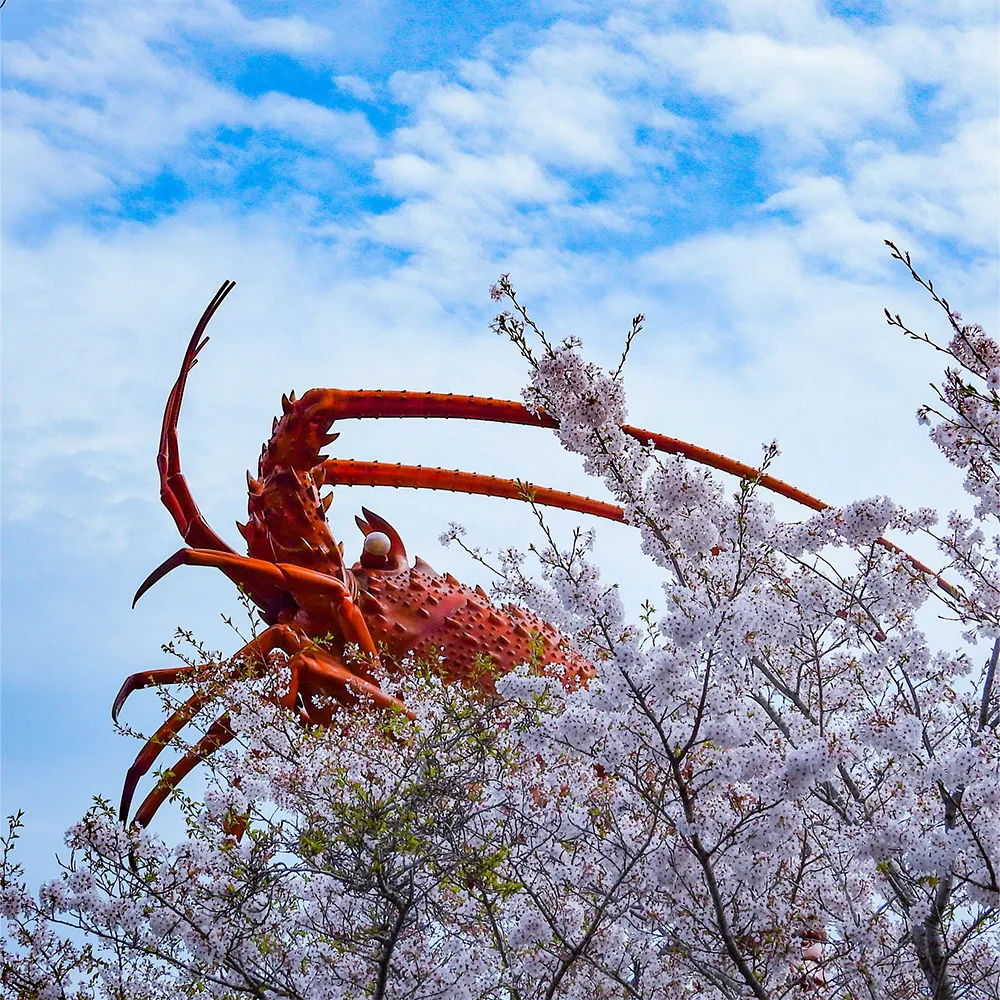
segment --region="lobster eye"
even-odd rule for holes
[[[366,535],[363,546],[363,554],[367,556],[383,559],[389,552],[391,548],[391,541],[388,535],[379,531],[373,531]]]

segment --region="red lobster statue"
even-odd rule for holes
[[[138,589],[135,601],[169,571],[181,565],[214,566],[245,590],[269,627],[235,656],[262,673],[273,650],[285,652],[292,682],[279,702],[310,723],[329,724],[332,712],[314,701],[352,704],[366,698],[379,707],[406,709],[380,688],[371,671],[377,664],[396,670],[405,658],[444,652],[444,678],[489,690],[494,682],[479,666],[487,656],[499,674],[532,660],[570,685],[582,683],[595,669],[552,626],[517,606],[495,607],[481,588],[470,589],[448,574],[442,576],[417,557],[411,566],[399,534],[389,523],[365,508],[357,523],[365,538],[359,560],[349,568],[325,518],[332,496],[321,498],[319,488],[334,485],[387,485],[450,490],[525,500],[621,521],[622,509],[589,498],[474,473],[326,458],[319,451],[339,437],[329,429],[336,420],[369,417],[455,417],[553,428],[557,420],[515,402],[469,396],[371,390],[311,389],[301,397],[282,397],[283,415],[274,421],[271,439],[263,448],[256,477],[249,476],[249,521],[238,526],[248,546],[248,556],[237,553],[209,526],[198,509],[180,468],[176,428],[187,378],[208,338],[202,336],[211,318],[236,283],[223,283],[195,328],[164,412],[158,460],[162,499],[187,544],[154,570]],[[741,477],[757,479],[764,487],[820,511],[826,504],[753,468],[672,438],[628,426],[622,429],[640,441]],[[143,747],[127,774],[119,810],[126,821],[135,789],[160,752],[205,705],[211,696],[201,689],[180,706]],[[133,822],[145,826],[174,787],[195,765],[234,737],[224,712],[195,746],[162,777],[137,810]],[[196,666],[139,672],[126,679],[111,709],[114,720],[131,692],[151,685],[174,684],[196,673]]]

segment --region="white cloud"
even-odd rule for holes
[[[443,79],[438,71],[424,74],[398,73],[390,81],[397,98],[419,109],[414,125],[399,132],[397,142],[404,148],[423,151],[439,151],[443,140],[477,154],[500,147],[523,151],[545,165],[558,163],[563,170],[628,173],[639,156],[633,132],[638,124],[650,124],[662,130],[682,124],[655,103],[635,100],[631,92],[644,67],[623,49],[616,39],[595,31],[558,26],[522,60],[506,64],[502,73],[485,60],[469,60],[459,66],[460,81]]]
[[[959,242],[971,248],[993,254],[997,247],[997,221],[1000,216],[997,185],[997,167],[1000,149],[996,117],[969,122],[962,127],[954,139],[936,144],[930,150],[918,152],[900,152],[868,146],[859,156],[852,177],[853,197],[861,212],[883,212],[898,224],[929,235]]]
[[[427,280],[452,283],[496,258],[542,242],[552,260],[561,237],[572,225],[625,233],[643,213],[644,196],[628,190],[627,184],[647,184],[642,171],[658,166],[671,168],[673,135],[690,132],[688,124],[663,109],[658,100],[634,93],[643,78],[643,65],[614,34],[558,24],[521,58],[470,59],[461,63],[451,79],[439,70],[395,73],[389,81],[394,98],[412,108],[409,123],[392,134],[387,153],[376,160],[374,174],[387,192],[405,199],[399,208],[359,222],[355,232],[419,255],[427,264]],[[593,199],[578,189],[580,178],[624,182],[627,187]],[[652,137],[643,146],[636,137],[641,127]],[[444,273],[436,259],[449,260]]]
[[[98,204],[113,193],[115,183],[105,174],[101,157],[80,149],[59,150],[35,129],[14,123],[2,128],[4,213],[8,224],[18,217],[27,217],[53,209],[59,199],[87,197]]]
[[[997,23],[997,9],[993,0],[951,0],[946,5],[934,0],[887,0],[886,6],[889,13],[895,21],[911,20],[938,25],[951,25],[958,24],[964,26],[979,24],[995,27]]]
[[[926,22],[896,24],[878,31],[878,55],[897,70],[910,85],[934,89],[929,110],[939,129],[952,130],[969,121],[996,114],[999,51],[995,9],[989,26],[978,26],[973,23],[929,27]]]
[[[176,173],[219,172],[240,165],[240,150],[217,145],[212,133],[219,128],[275,130],[300,143],[338,157],[372,156],[378,146],[371,128],[361,112],[345,113],[276,92],[250,99],[198,70],[176,47],[180,27],[214,28],[242,25],[254,45],[289,46],[303,25],[294,17],[285,36],[278,29],[279,21],[270,18],[259,31],[227,1],[201,3],[177,6],[172,17],[161,13],[159,6],[114,6],[120,17],[109,17],[107,9],[86,8],[82,24],[74,23],[32,42],[16,41],[4,45],[5,80],[8,88],[4,101],[5,160],[5,182],[18,196],[5,198],[8,222],[29,217],[40,209],[112,191],[151,178],[167,165]],[[324,36],[320,30],[313,38],[317,45]]]
[[[862,218],[858,213],[858,206],[843,182],[835,177],[806,175],[794,179],[789,186],[767,200],[763,209],[787,209],[795,215],[798,225],[787,233],[804,258],[809,258],[838,273],[852,272],[859,278],[885,269],[886,261],[882,242],[893,230],[877,203],[868,203],[874,217]]]
[[[565,187],[546,176],[541,167],[524,153],[501,154],[490,156],[452,155],[445,164],[434,163],[409,152],[379,162],[376,166],[376,175],[381,178],[392,193],[402,195],[434,195],[447,201],[449,187],[464,194],[474,193],[478,202],[487,202],[491,208],[503,210],[520,204],[550,202],[566,196]]]
[[[840,43],[810,44],[784,42],[764,34],[713,31],[704,33],[671,33],[643,38],[640,44],[657,62],[680,75],[697,93],[726,100],[732,129],[755,131],[774,129],[782,138],[797,144],[851,137],[872,121],[905,122],[901,76],[873,53],[860,46]]]
[[[720,5],[723,10],[727,28],[735,34],[750,32],[762,32],[778,40],[786,41],[793,40],[804,41],[825,34],[828,42],[831,34],[847,33],[843,23],[828,15],[821,0],[722,0]]]
[[[299,56],[314,54],[329,46],[333,40],[331,30],[321,23],[300,16],[247,18],[233,0],[187,0],[183,3],[166,5],[154,4],[140,9],[128,0],[118,0],[124,9],[119,12],[119,19],[132,18],[133,25],[150,34],[159,30],[169,35],[176,26],[209,39],[223,37],[229,45]]]
[[[341,74],[333,78],[337,88],[362,102],[375,103],[377,96],[374,88],[369,81],[360,76],[348,74]]]
[[[287,18],[275,18],[271,17],[252,20],[240,18],[238,22],[244,29],[243,36],[249,44],[266,49],[298,55],[318,52],[328,46],[331,40],[330,32],[321,26],[294,15]]]
[[[338,154],[354,157],[371,157],[380,146],[367,120],[362,114],[335,111],[310,101],[270,91],[244,107],[241,119],[257,128],[271,128],[279,130],[294,139],[307,142],[320,149],[330,147],[331,156]],[[243,123],[236,119],[225,123],[231,127]]]
[[[410,123],[389,138],[385,154],[364,120],[275,92],[250,101],[183,66],[180,73],[143,43],[105,26],[90,42],[62,37],[73,72],[65,78],[59,47],[14,47],[14,73],[57,96],[16,95],[13,118],[38,151],[24,206],[56,187],[63,197],[108,197],[109,185],[158,163],[190,156],[190,133],[214,122],[275,129],[327,151],[332,162],[346,154],[371,159],[376,178],[401,204],[319,229],[327,248],[309,246],[325,274],[300,295],[296,316],[313,329],[334,321],[318,290],[335,275],[344,317],[380,344],[405,322],[478,308],[486,285],[501,270],[509,270],[556,315],[566,310],[573,332],[587,332],[602,345],[608,319],[619,326],[638,308],[670,314],[670,298],[702,289],[712,306],[697,326],[706,357],[732,343],[744,350],[766,333],[766,320],[780,313],[804,331],[813,302],[823,299],[830,326],[858,327],[858,313],[834,308],[849,282],[884,281],[880,238],[899,232],[961,239],[988,252],[996,231],[989,122],[970,123],[954,139],[915,153],[871,141],[845,145],[846,173],[839,177],[814,169],[790,173],[764,208],[788,211],[795,223],[764,219],[729,239],[662,235],[661,245],[636,263],[612,252],[567,248],[562,240],[584,228],[625,233],[638,214],[673,195],[645,175],[657,157],[669,164],[667,142],[653,154],[637,147],[637,129],[654,124],[679,134],[692,150],[702,141],[697,121],[680,123],[662,109],[664,61],[688,74],[697,90],[729,97],[738,115],[764,133],[799,126],[830,141],[853,137],[859,118],[897,115],[903,78],[898,52],[889,66],[841,29],[827,46],[780,39],[812,31],[803,5],[776,35],[672,32],[641,39],[640,52],[657,52],[653,67],[611,32],[560,25],[501,71],[484,57],[463,62],[455,73],[398,74],[390,81],[396,97],[411,104]],[[97,241],[67,229],[51,245],[55,264],[23,258],[28,272],[53,266],[138,279],[132,260],[163,274],[184,274],[175,294],[189,303],[213,262],[231,261],[273,290],[279,273],[293,286],[302,267],[297,232],[280,213],[257,213],[240,226],[196,207],[153,229],[126,228]],[[33,396],[25,375],[24,390],[8,399],[19,425],[40,429],[11,454],[27,498],[34,468],[61,455],[109,448],[114,437],[41,433],[59,419],[44,391]],[[80,337],[51,341],[67,323],[46,309],[37,337],[47,345],[43,384],[65,384],[89,369],[67,361]],[[577,180],[604,171],[626,184],[616,196],[592,202],[579,198]],[[59,412],[102,423],[100,404],[86,391],[59,396]],[[88,296],[102,297],[92,276],[65,301],[62,316],[78,316]],[[56,136],[75,157],[54,180],[59,154]],[[75,319],[85,343],[102,343],[94,328]],[[828,86],[834,64],[851,77],[844,86]],[[286,329],[281,336],[301,350],[306,342]],[[371,256],[371,241],[389,249],[389,256]],[[767,309],[758,317],[755,305],[766,287]],[[275,305],[261,310],[287,326]],[[155,96],[165,81],[176,89],[164,98]],[[389,266],[394,249],[412,256]],[[181,233],[194,247],[179,250]],[[173,313],[170,328],[185,324]]]

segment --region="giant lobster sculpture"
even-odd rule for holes
[[[490,690],[492,678],[530,660],[570,685],[583,682],[595,669],[549,624],[516,606],[495,607],[481,588],[470,589],[450,575],[440,575],[418,557],[410,564],[400,535],[388,522],[364,508],[356,521],[364,537],[359,560],[349,567],[325,520],[331,497],[321,498],[319,489],[331,485],[386,485],[449,490],[520,499],[620,521],[625,520],[621,508],[585,497],[474,473],[326,458],[319,452],[339,436],[329,429],[338,419],[372,417],[454,417],[553,428],[556,419],[512,401],[446,394],[362,390],[314,389],[282,398],[283,412],[261,454],[257,476],[249,478],[249,520],[239,526],[249,551],[241,556],[211,529],[199,511],[179,466],[177,424],[187,378],[208,338],[203,336],[210,320],[235,283],[223,283],[195,328],[165,409],[158,459],[162,499],[187,545],[162,563],[140,586],[135,601],[170,570],[182,565],[216,567],[245,591],[269,626],[233,658],[261,672],[267,669],[271,652],[286,653],[291,682],[280,702],[307,723],[330,723],[330,703],[351,704],[366,701],[383,708],[407,709],[381,689],[373,674],[376,665],[397,670],[404,660],[443,651],[445,678]],[[626,425],[625,432],[663,452],[676,453],[734,475],[757,480],[762,486],[819,511],[826,504],[749,466],[675,439]],[[203,688],[183,703],[147,742],[128,771],[121,802],[121,819],[126,821],[137,784],[161,752],[204,707],[211,696]],[[191,750],[161,778],[137,810],[133,821],[144,827],[178,782],[201,761],[234,737],[224,712]],[[138,688],[182,682],[199,668],[188,666],[135,673],[126,679],[112,707],[115,721],[127,697]],[[485,657],[492,663],[493,672],[481,670]],[[911,559],[920,572],[932,571]]]

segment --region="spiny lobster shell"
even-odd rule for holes
[[[536,670],[558,678],[568,687],[577,686],[594,673],[592,665],[569,646],[568,641],[557,629],[534,614],[515,605],[495,606],[481,588],[468,588],[450,574],[441,575],[418,556],[413,566],[399,573],[371,572],[358,565],[352,569],[361,588],[359,606],[377,646],[384,651],[383,659],[397,665],[409,656],[419,661],[443,657],[443,675],[450,681],[494,691],[493,677],[507,673],[523,662],[533,664]]]

